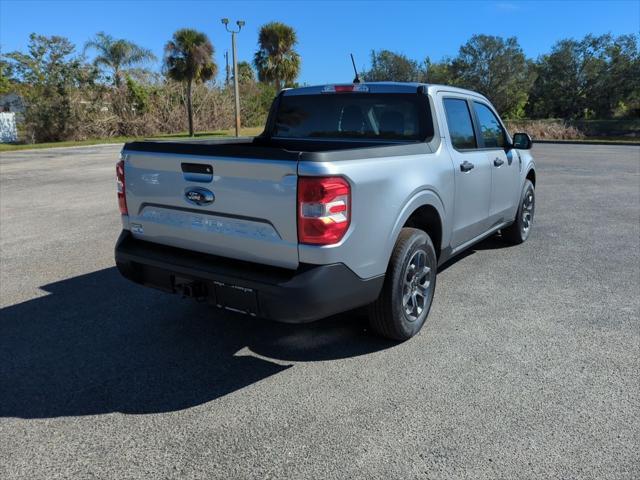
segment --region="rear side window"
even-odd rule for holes
[[[462,150],[467,149],[475,149],[477,145],[470,112],[468,106],[467,101],[462,99],[445,98],[444,105],[446,113],[449,132],[454,148]]]
[[[480,134],[483,140],[485,148],[504,148],[505,142],[505,138],[503,129],[495,114],[484,104],[478,102],[474,102],[474,107],[478,118],[480,129]]]
[[[433,128],[429,106],[425,96],[417,94],[330,93],[310,95],[284,95],[280,100],[275,120],[272,136],[291,139],[315,139],[319,138],[334,139],[346,138],[364,140],[420,141],[433,137]]]

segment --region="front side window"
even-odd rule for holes
[[[468,106],[467,101],[463,99],[447,98],[443,100],[446,113],[449,132],[454,148],[461,150],[468,149],[475,149],[477,145],[470,112]]]
[[[505,137],[503,129],[495,114],[484,104],[478,102],[474,102],[474,105],[478,118],[480,130],[480,134],[483,140],[485,148],[504,148],[505,144]]]

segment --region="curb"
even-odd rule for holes
[[[539,140],[533,139],[533,144],[559,144],[582,145],[599,145],[622,146],[640,146],[640,141],[636,142],[607,141],[589,140],[582,141],[576,140]]]

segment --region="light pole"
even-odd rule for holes
[[[241,20],[236,21],[237,29],[229,28],[229,19],[227,18],[220,19],[224,25],[226,30],[231,33],[232,39],[232,52],[233,70],[234,86],[235,108],[235,125],[236,137],[239,137],[240,127],[240,109],[239,96],[238,73],[237,66],[236,43],[236,34],[240,32],[241,28],[246,24]]]
[[[228,87],[230,82],[230,74],[229,59],[228,50],[226,50],[224,55],[225,57],[225,65],[226,63],[225,72],[225,87]]]

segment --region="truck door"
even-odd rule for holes
[[[491,193],[491,167],[487,153],[479,148],[479,143],[473,126],[471,102],[464,97],[446,93],[441,93],[445,114],[448,134],[445,139],[451,153],[455,175],[455,190],[452,235],[452,247],[455,248],[476,237],[487,230]]]
[[[509,143],[506,132],[496,113],[485,103],[474,100],[473,105],[477,121],[480,145],[486,153],[491,167],[491,197],[489,215],[489,227],[495,226],[514,218],[519,199],[520,181],[520,164],[517,152],[507,147]]]

